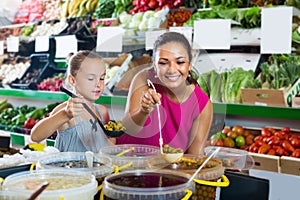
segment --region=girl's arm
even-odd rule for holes
[[[211,101],[209,100],[204,108],[198,117],[194,120],[192,128],[190,132],[190,139],[193,141],[188,149],[187,153],[192,154],[203,154],[204,152],[205,145],[211,125],[213,117],[213,107]]]
[[[79,97],[77,98],[71,98],[66,102],[59,105],[55,108],[54,108],[49,117],[45,118],[40,121],[32,128],[31,133],[31,140],[35,142],[40,142],[50,136],[57,130],[64,130],[71,126],[75,125],[75,120],[73,119],[77,116],[80,116],[84,112],[84,108],[82,104],[84,102],[83,98]]]
[[[40,142],[45,139],[52,135],[52,134],[67,122],[70,120],[70,119],[66,113],[64,107],[65,109],[66,104],[64,103],[59,105],[51,112],[50,116],[41,120],[32,128],[31,133],[31,140],[35,142]]]

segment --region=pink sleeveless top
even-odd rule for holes
[[[162,136],[164,144],[168,144],[173,147],[182,149],[187,150],[191,142],[189,139],[189,133],[193,123],[194,119],[199,116],[202,111],[207,103],[209,98],[201,88],[197,85],[195,85],[195,89],[188,99],[182,103],[175,103],[169,99],[163,91],[161,85],[154,83],[156,89],[162,96],[161,101],[161,105],[157,108],[152,111],[146,121],[141,131],[133,136],[125,134],[118,138],[117,139],[117,144],[143,144],[148,145],[159,146],[159,133],[158,114],[157,109],[160,109],[162,128]]]

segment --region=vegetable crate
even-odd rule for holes
[[[267,89],[253,89],[251,88],[241,89],[242,93],[242,100],[243,104],[251,104],[269,106],[278,106],[282,107],[284,106],[291,107],[292,105],[292,98],[298,94],[300,89],[300,79],[298,79],[293,85],[290,89],[286,90],[285,89],[281,90]]]
[[[30,89],[37,90],[37,86],[40,82],[46,78],[53,76],[55,74],[62,73],[66,72],[66,69],[60,68],[56,68],[55,64],[50,62],[49,59],[49,54],[32,54],[30,58],[31,58],[31,64],[27,70],[25,72],[21,78],[17,78],[16,80],[12,82],[10,86],[13,88],[24,89]]]
[[[254,161],[254,164],[253,169],[255,169],[269,171],[278,173],[282,173],[296,175],[300,176],[300,167],[299,169],[300,163],[300,158],[296,158],[289,156],[283,156],[262,154],[258,153],[248,152],[252,157]],[[259,129],[253,128],[247,128],[251,133],[255,135],[259,134]],[[300,135],[300,131],[295,129],[296,130],[292,130],[292,134]],[[283,129],[277,127],[274,129]]]

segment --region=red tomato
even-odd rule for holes
[[[271,148],[270,145],[266,144],[263,144],[263,145],[259,147],[258,152],[259,154],[263,154],[267,153],[270,149]]]
[[[295,151],[290,155],[293,157],[300,158],[300,149],[295,149]]]
[[[278,147],[277,149],[276,147],[276,154],[280,156],[282,156],[284,153],[284,149],[282,147]],[[273,148],[274,148],[274,147],[273,146]]]
[[[234,126],[232,129],[232,131],[236,132],[238,136],[239,135],[243,135],[244,131],[244,128],[241,126]]]
[[[261,133],[262,136],[265,137],[270,137],[272,135],[270,131],[269,132],[268,128],[262,128]]]
[[[227,127],[225,127],[224,129],[223,127],[222,134],[223,132],[226,136],[228,133],[229,131],[230,133],[231,129]]]
[[[276,155],[276,153],[275,149],[270,149],[267,154],[270,155]]]
[[[277,131],[273,128],[269,127],[268,130],[273,134]]]
[[[290,153],[294,151],[295,149],[288,140],[284,140],[282,144],[282,146],[284,149],[285,150]]]
[[[283,132],[290,133],[290,128],[289,127],[285,127],[281,129]]]
[[[249,152],[252,152],[257,153],[259,148],[255,143],[254,143],[250,145],[249,148]]]
[[[290,141],[291,145],[296,148],[300,148],[300,139],[296,138],[292,138]]]

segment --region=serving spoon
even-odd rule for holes
[[[163,148],[163,140],[162,135],[161,118],[160,111],[159,107],[160,107],[158,103],[156,104],[157,108],[158,117],[159,133],[159,139],[160,151],[163,157],[167,162],[172,163],[179,162],[181,160],[183,156],[183,152],[179,153],[164,153]],[[148,86],[153,88],[153,89],[156,94],[156,89],[153,83],[148,79],[147,80]]]
[[[91,125],[92,123],[92,127],[96,132],[97,130],[96,122],[97,123],[98,121],[98,123],[102,129],[105,134],[109,137],[118,137],[124,134],[126,132],[123,130],[112,130],[112,131],[105,129],[104,125],[103,124],[100,120],[92,110],[86,103],[82,103],[84,107],[90,114],[94,119],[94,123],[92,119],[90,119]],[[59,90],[65,93],[71,97],[74,98],[78,97],[78,96],[69,90],[64,87],[61,86]]]

